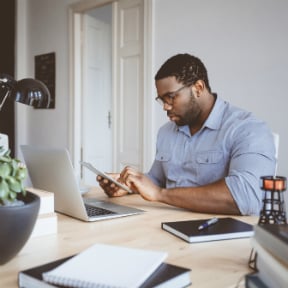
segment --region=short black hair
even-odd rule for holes
[[[159,80],[171,76],[175,76],[177,81],[181,82],[185,85],[191,85],[195,83],[199,80],[203,80],[209,92],[211,92],[211,89],[209,83],[207,71],[204,65],[200,59],[192,55],[185,53],[187,54],[178,54],[170,58],[162,65],[158,71],[155,76],[155,80]]]

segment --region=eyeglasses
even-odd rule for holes
[[[154,99],[162,106],[164,106],[166,104],[170,106],[173,105],[174,101],[174,99],[180,91],[189,86],[185,85],[181,87],[178,90],[171,92],[166,93],[166,94],[161,97],[159,96]]]

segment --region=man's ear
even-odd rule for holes
[[[202,80],[197,80],[195,84],[194,85],[196,91],[196,95],[198,96],[204,91],[206,86],[204,81]]]

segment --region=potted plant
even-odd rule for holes
[[[10,155],[10,151],[2,151],[5,149],[0,146],[0,224],[0,265],[7,263],[10,260],[20,251],[30,236],[35,224],[38,215],[40,204],[40,200],[39,196],[25,190],[23,183],[27,175],[26,167],[17,159],[12,158]]]

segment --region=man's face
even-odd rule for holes
[[[198,119],[201,112],[201,109],[197,100],[195,96],[194,97],[193,85],[187,86],[183,85],[183,83],[177,81],[175,77],[171,75],[171,77],[164,78],[156,81],[156,87],[159,101],[158,102],[162,101],[163,109],[167,111],[167,115],[171,121],[174,121],[178,126],[182,126],[187,125],[191,127],[196,124]]]

